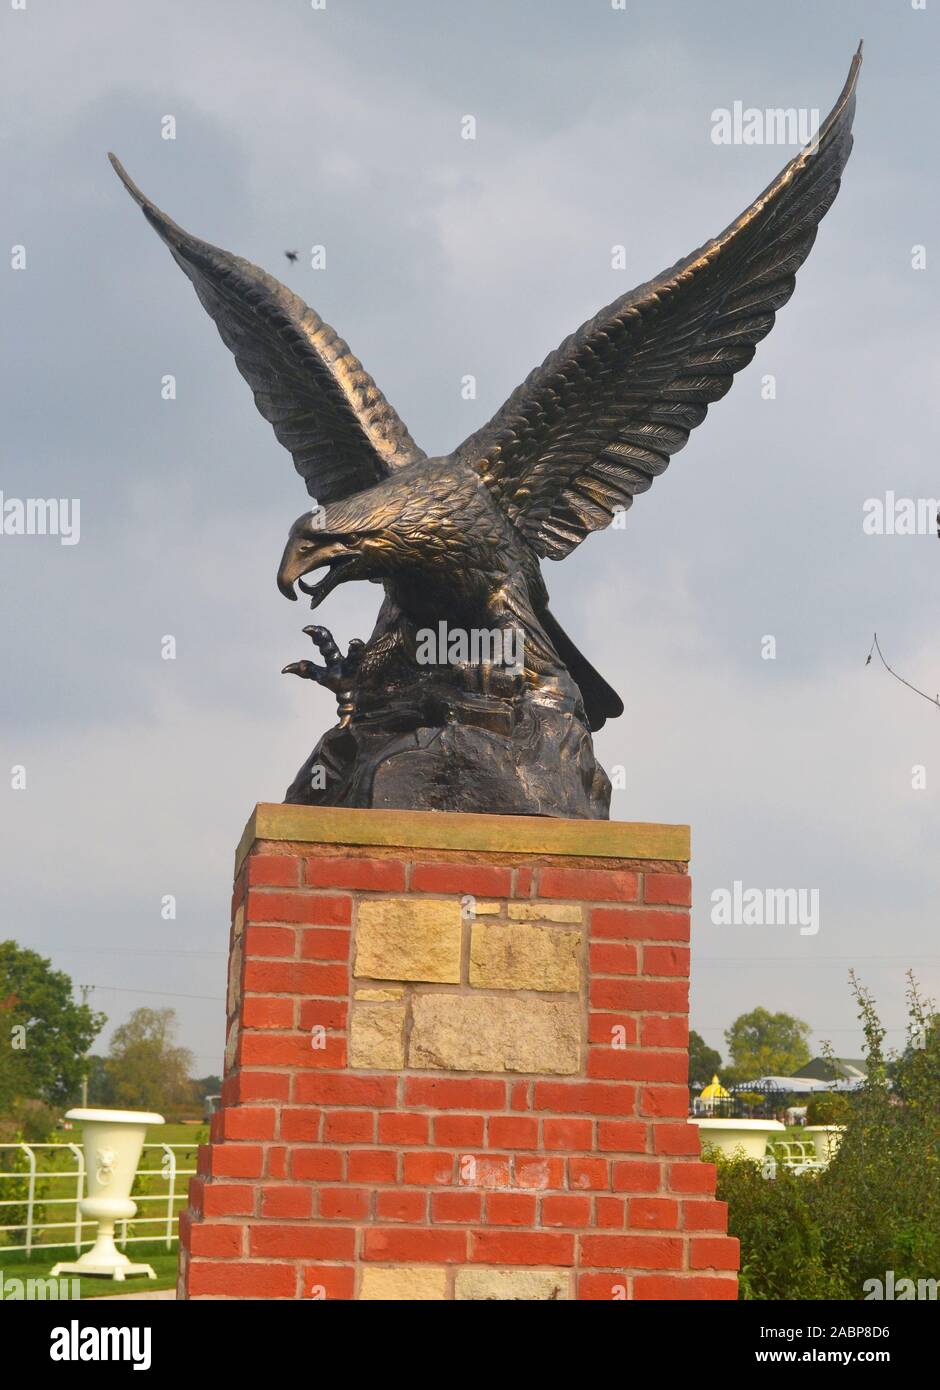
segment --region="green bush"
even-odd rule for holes
[[[821,1092],[813,1094],[808,1101],[806,1120],[807,1125],[846,1125],[851,1109],[848,1096],[842,1093]]]
[[[909,1043],[903,1055],[889,1064],[883,1053],[884,1034],[872,998],[852,977],[865,1037],[869,1079],[851,1095],[828,1098],[846,1102],[841,1118],[824,1106],[815,1123],[845,1123],[843,1140],[825,1171],[797,1176],[779,1167],[775,1180],[764,1179],[760,1164],[741,1159],[718,1160],[718,1196],[729,1203],[729,1232],[741,1240],[741,1295],[749,1299],[862,1299],[867,1279],[885,1280],[888,1273],[914,1280],[940,1278],[940,1032],[936,1014],[921,1001],[912,978],[909,989]]]

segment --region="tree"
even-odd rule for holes
[[[158,1109],[186,1102],[191,1095],[189,1079],[193,1058],[189,1050],[174,1045],[177,1023],[175,1010],[140,1008],[133,1012],[127,1022],[116,1029],[112,1037],[105,1066],[116,1105],[133,1108]]]
[[[773,1014],[763,1007],[757,1007],[750,1012],[739,1016],[724,1034],[737,1078],[742,1081],[753,1080],[765,1075],[791,1076],[811,1059],[807,1040],[811,1031],[808,1024],[784,1012]]]
[[[106,1016],[73,999],[71,978],[65,973],[52,969],[50,960],[9,940],[0,942],[0,1113],[9,1112],[17,1102],[28,1098],[59,1106],[75,1097],[85,1069],[85,1054],[106,1022]]]
[[[707,1084],[720,1071],[722,1064],[720,1053],[707,1045],[702,1037],[694,1031],[689,1032],[689,1085],[693,1087]]]

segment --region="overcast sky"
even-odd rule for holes
[[[755,359],[620,530],[594,535],[562,565],[544,564],[555,613],[625,698],[626,713],[596,738],[601,761],[626,768],[615,818],[692,824],[694,884],[692,1025],[714,1046],[735,1015],[758,1004],[798,1013],[843,1056],[861,1051],[847,973],[853,965],[876,995],[892,1043],[903,1042],[905,970],[912,966],[928,994],[940,995],[937,888],[940,711],[865,659],[876,629],[889,662],[930,695],[939,690],[937,536],[864,535],[866,498],[939,496],[936,295],[938,4],[917,10],[906,0],[673,3],[597,0],[329,0],[323,12],[303,0],[28,1],[0,9],[0,62],[7,113],[0,132],[3,235],[0,491],[8,498],[80,498],[81,542],[0,534],[3,633],[0,933],[53,957],[110,1017],[108,1031],[138,1005],[173,1005],[200,1074],[220,1070],[231,861],[253,803],[278,799],[334,714],[333,698],[278,671],[306,654],[305,610],[282,600],[273,581],[287,529],[308,499],[188,283],[114,178],[104,155],[115,149],[138,184],[182,225],[281,276],[347,339],[428,453],[447,452],[485,421],[536,362],[601,305],[662,270],[728,224],[777,173],[794,148],[714,144],[711,112],[734,105],[830,109],[861,36],[865,38],[854,155],[792,299]],[[734,884],[819,891],[819,932],[712,924],[710,894]],[[364,584],[336,590],[318,614],[343,643],[372,630],[378,591]],[[176,895],[177,920],[160,918],[164,894]],[[327,269],[310,268],[310,247],[323,244]],[[461,399],[464,375],[477,377],[477,399]],[[161,659],[163,636],[176,637],[177,660]],[[177,378],[176,400],[161,399],[164,375]],[[476,117],[477,139],[460,138],[465,115]],[[764,637],[776,638],[776,660],[761,658]],[[927,269],[911,266],[917,245],[927,246]],[[6,771],[26,766],[25,790]]]

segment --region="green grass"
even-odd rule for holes
[[[151,1264],[157,1276],[156,1280],[136,1276],[121,1282],[99,1277],[85,1277],[80,1279],[81,1299],[147,1290],[152,1291],[175,1288],[177,1271],[177,1252],[175,1247],[168,1253],[164,1243],[141,1243],[127,1246],[125,1252],[131,1260]],[[4,1255],[0,1250],[0,1271],[5,1279],[46,1279],[57,1260],[67,1261],[75,1258],[74,1247],[36,1250],[30,1260],[24,1259],[22,1251]]]

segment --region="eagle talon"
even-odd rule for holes
[[[312,680],[336,694],[341,728],[348,727],[355,709],[354,689],[366,643],[359,639],[351,640],[344,658],[330,631],[321,625],[310,625],[302,629],[311,639],[326,663],[322,667],[309,660],[303,660],[287,664],[281,671]]]

